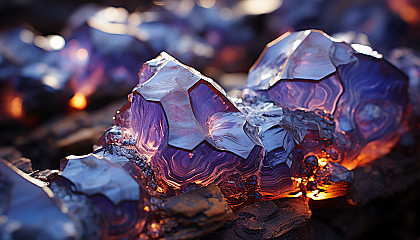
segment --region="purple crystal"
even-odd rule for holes
[[[248,82],[248,86],[257,90],[269,89],[261,94],[266,94],[270,100],[282,107],[292,110],[300,109],[308,111],[320,110],[333,115],[336,127],[333,150],[337,151],[340,159],[331,159],[331,154],[324,155],[331,160],[338,161],[345,166],[351,169],[362,163],[386,154],[398,139],[400,134],[398,130],[402,124],[405,107],[408,101],[407,96],[407,79],[405,75],[385,60],[380,55],[369,48],[339,42],[319,31],[309,30],[303,32],[289,33],[270,43],[250,72]],[[305,155],[312,154],[321,155],[321,152],[312,152],[306,151]]]
[[[261,170],[261,176],[260,191],[264,196],[266,198],[272,198],[291,197],[293,193],[297,193],[300,189],[296,187],[292,180],[293,174],[291,170],[291,166],[288,165],[286,161],[277,164],[273,166],[273,162],[279,160],[279,154],[287,153],[282,149],[277,149],[268,153],[264,159],[263,166]],[[295,165],[297,161],[292,160]],[[285,158],[280,157],[281,160]]]
[[[268,90],[269,99],[275,103],[291,110],[301,109],[303,108],[311,111],[318,109],[329,112],[334,112],[338,101],[343,91],[343,89],[338,73],[319,81],[301,80],[288,80],[280,81]]]
[[[220,183],[233,174],[239,174],[245,179],[255,174],[259,170],[264,151],[256,135],[256,128],[251,125],[244,116],[230,101],[225,95],[223,90],[209,78],[203,76],[193,69],[183,65],[167,54],[163,53],[155,60],[149,61],[143,68],[147,73],[140,73],[140,83],[130,98],[130,106],[119,113],[116,127],[121,127],[123,133],[133,140],[138,153],[147,156],[158,180],[162,181],[166,184],[175,188],[182,188],[192,183],[201,185],[216,184]],[[109,138],[103,141],[103,145],[115,142]],[[110,137],[109,130],[104,138]],[[115,141],[121,143],[123,137]]]
[[[398,140],[400,135],[399,129],[402,124],[406,106],[408,102],[408,97],[407,90],[408,84],[407,77],[399,70],[384,59],[377,59],[361,54],[356,54],[357,60],[347,65],[339,66],[337,69],[343,84],[344,91],[337,105],[337,109],[334,114],[338,129],[345,132],[352,141],[352,145],[351,150],[346,152],[342,164],[350,168],[354,168],[358,162],[363,163],[388,153]]]
[[[81,239],[81,230],[78,222],[73,222],[74,219],[64,213],[67,212],[64,206],[61,206],[49,188],[42,182],[29,176],[7,162],[0,160],[0,187],[1,191],[0,200],[0,210],[2,215],[2,220],[0,224],[0,231],[3,237],[12,239],[17,238],[21,238],[25,239],[37,236],[37,239]]]
[[[67,157],[67,163],[60,175],[71,181],[76,191],[82,193],[89,197],[94,206],[97,207],[104,217],[107,224],[103,234],[111,239],[130,238],[137,236],[143,229],[147,216],[144,208],[148,199],[148,195],[143,185],[141,170],[136,167],[135,164],[128,159],[123,157],[110,156],[103,153],[97,153],[79,157],[73,156]]]
[[[407,74],[409,78],[409,90],[408,88],[410,98],[411,106],[413,107],[414,113],[418,116],[420,116],[420,59],[420,55],[413,50],[404,48],[397,48],[392,51],[390,55],[390,61]]]

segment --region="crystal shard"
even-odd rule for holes
[[[338,41],[318,31],[308,30],[301,32],[286,34],[268,45],[250,72],[248,80],[248,86],[266,96],[269,100],[282,107],[290,110],[319,111],[332,115],[336,129],[330,132],[333,136],[330,143],[321,143],[322,137],[313,139],[312,143],[317,142],[318,147],[303,145],[305,156],[312,154],[318,155],[340,163],[351,169],[358,165],[384,155],[394,146],[400,135],[399,129],[403,122],[403,117],[408,99],[406,94],[408,83],[406,76],[369,47],[357,46]],[[326,145],[330,145],[335,154],[323,154],[321,151]],[[308,148],[317,149],[317,152],[309,152]],[[338,157],[332,160],[331,155]]]
[[[82,156],[69,156],[63,170],[60,175],[73,183],[76,192],[82,193],[89,197],[90,202],[99,210],[105,219],[106,225],[103,231],[107,239],[111,239],[132,238],[139,235],[143,228],[147,216],[144,208],[148,199],[148,195],[143,186],[141,179],[141,171],[137,169],[131,161],[121,156],[105,154],[101,152]]]
[[[379,60],[362,54],[356,54],[357,61],[337,68],[345,90],[340,100],[337,105],[337,110],[333,113],[337,124],[337,129],[346,133],[352,141],[352,145],[351,150],[346,152],[342,164],[352,169],[358,164],[380,157],[389,152],[398,140],[400,135],[399,129],[402,124],[406,106],[408,102],[407,88],[408,84],[407,77],[400,71],[384,59]]]
[[[319,80],[335,72],[335,67],[329,57],[329,53],[332,42],[331,37],[320,31],[312,30],[300,31],[302,32],[287,33],[267,45],[267,46],[260,57],[250,70],[248,78],[248,87],[260,90],[267,89],[272,86],[277,82],[283,79],[296,79]]]
[[[84,156],[67,156],[68,162],[65,168],[62,172],[61,175],[71,181],[75,186],[78,192],[82,192],[89,196],[97,194],[102,194],[109,198],[114,204],[118,204],[123,200],[138,200],[140,196],[140,190],[137,182],[123,169],[117,166],[104,158],[99,157],[93,154],[91,154]]]
[[[103,138],[102,145],[122,143],[125,138],[132,139],[139,154],[146,155],[149,159],[158,181],[175,188],[181,188],[190,184],[206,185],[211,184],[219,184],[233,174],[239,174],[246,178],[256,174],[259,169],[264,152],[258,137],[256,129],[225,95],[224,91],[212,80],[202,75],[195,70],[180,63],[166,53],[162,53],[159,57],[145,64],[140,74],[140,83],[129,98],[130,103],[116,115],[116,128],[120,128],[123,133],[119,138],[112,138],[110,129]]]
[[[0,200],[0,214],[2,220],[0,223],[0,230],[2,238],[9,239],[13,239],[17,238],[22,239],[81,239],[80,226],[65,214],[67,210],[64,206],[60,206],[59,203],[45,183],[33,178],[17,169],[17,168],[0,159],[0,187],[1,191]]]

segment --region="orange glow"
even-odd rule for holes
[[[10,115],[14,118],[19,118],[23,116],[22,99],[19,97],[14,97],[12,101],[11,100],[10,109]]]
[[[88,55],[88,53],[86,49],[82,48],[79,49],[79,51],[78,49],[76,54],[78,59],[83,60],[87,59]]]
[[[419,12],[413,7],[409,6],[405,6],[405,7],[401,9],[400,14],[401,18],[405,21],[409,23],[418,23],[420,19]]]
[[[322,168],[325,167],[328,162],[329,161],[325,158],[319,158],[318,161],[318,166]]]
[[[157,223],[153,223],[150,225],[151,231],[152,231],[151,236],[153,239],[158,238],[160,234],[159,234],[161,227],[161,225]]]
[[[144,209],[144,211],[149,212],[150,210],[149,206],[145,206]]]
[[[70,99],[69,104],[72,108],[74,108],[78,110],[82,110],[86,108],[87,104],[87,101],[85,97],[82,93],[78,92],[76,92],[74,96]]]
[[[293,181],[299,186],[302,182],[302,178],[292,177],[291,176],[292,181]]]
[[[414,5],[411,1],[407,0],[388,0],[388,4],[389,6],[395,13],[399,14],[402,19],[408,23],[413,24],[419,24],[420,22],[420,9]]]
[[[161,193],[165,192],[164,191],[162,188],[158,186],[156,191]]]

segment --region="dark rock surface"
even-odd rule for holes
[[[229,218],[227,222],[223,227],[212,234],[204,238],[208,240],[213,239],[308,239],[309,234],[308,229],[311,212],[305,201],[301,198],[292,199],[290,198],[273,201],[263,201],[241,207],[234,212]]]
[[[164,218],[160,222],[165,232],[164,239],[196,239],[212,232],[222,226],[227,218],[232,212],[226,200],[217,186],[209,185],[209,186],[169,198],[165,200],[162,205],[163,214]]]

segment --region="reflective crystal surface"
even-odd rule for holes
[[[260,167],[264,151],[258,136],[258,131],[232,103],[225,95],[224,91],[212,80],[202,75],[195,70],[180,63],[166,53],[162,53],[157,59],[146,62],[140,74],[140,83],[130,97],[130,103],[116,115],[116,127],[121,129],[123,135],[119,138],[111,137],[112,132],[108,131],[103,138],[102,146],[114,143],[122,143],[125,137],[131,139],[138,153],[148,157],[152,168],[158,180],[177,189],[181,189],[190,184],[204,185],[221,183],[233,174],[238,174],[245,179],[257,173]]]
[[[64,169],[61,173],[61,175],[71,181],[75,186],[78,192],[82,192],[87,195],[103,194],[112,201],[116,205],[125,200],[138,200],[140,196],[140,190],[138,184],[133,177],[128,174],[124,169],[116,165],[105,159],[93,154],[82,156],[71,156],[67,157],[68,161]]]
[[[145,156],[153,174],[146,182],[152,179],[153,184],[146,183],[152,190],[162,193],[174,190],[186,191],[197,185],[219,184],[232,207],[251,199],[288,197],[303,194],[314,199],[325,199],[344,195],[353,180],[353,173],[348,170],[372,159],[386,154],[398,139],[407,100],[403,93],[407,90],[407,78],[372,49],[340,42],[319,31],[309,31],[287,34],[270,44],[250,71],[248,86],[240,95],[229,99],[218,85],[195,70],[182,64],[172,57],[165,53],[145,63],[139,75],[140,81],[129,97],[129,102],[115,115],[115,125],[105,133],[100,142],[104,149],[113,146],[133,150],[138,154]]]
[[[296,79],[319,80],[327,76],[335,71],[335,67],[329,57],[329,53],[332,43],[330,37],[320,31],[311,30],[301,31],[302,32],[287,33],[267,45],[267,46],[260,57],[250,70],[248,78],[248,87],[256,89],[267,89],[280,80],[285,79]]]
[[[267,89],[259,92],[278,105],[291,110],[320,111],[331,114],[335,122],[337,134],[331,139],[334,143],[332,149],[337,152],[338,158],[332,159],[330,154],[323,154],[330,160],[337,161],[350,169],[388,153],[400,136],[399,130],[402,123],[405,109],[408,99],[406,94],[408,83],[406,76],[369,47],[341,42],[328,36],[321,32],[312,30],[286,34],[269,44],[251,70],[248,79],[248,87],[256,90]],[[306,151],[305,156],[309,154],[322,155],[322,153]]]
[[[62,167],[61,176],[70,181],[74,186],[76,192],[82,193],[89,197],[90,202],[98,209],[105,219],[107,226],[104,230],[103,235],[110,239],[131,238],[137,236],[143,229],[147,216],[147,212],[143,209],[147,205],[148,195],[143,186],[141,170],[137,168],[135,164],[128,159],[122,156],[106,154],[104,151],[82,156],[70,156],[63,162]]]
[[[0,231],[2,239],[52,239],[56,240],[63,239],[81,239],[81,226],[69,216],[65,214],[68,210],[63,206],[61,206],[50,189],[42,182],[29,176],[7,162],[0,160],[0,219]]]

